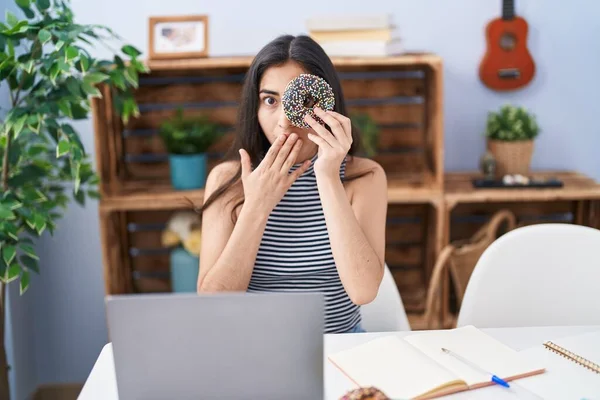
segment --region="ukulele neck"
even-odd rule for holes
[[[506,20],[510,20],[514,19],[515,15],[515,11],[514,0],[503,0],[502,3],[502,19]]]

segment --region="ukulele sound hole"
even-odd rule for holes
[[[509,51],[513,50],[516,44],[516,37],[511,33],[505,33],[501,36],[500,41],[500,47],[504,50]]]

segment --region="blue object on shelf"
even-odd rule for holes
[[[170,271],[172,288],[172,292],[197,292],[197,283],[199,271],[199,257],[191,254],[182,247],[178,247],[171,250],[170,257]]]
[[[175,154],[169,154],[170,174],[171,182],[174,188],[178,190],[182,190],[199,189],[205,186],[207,167],[207,157],[205,153],[187,155]]]

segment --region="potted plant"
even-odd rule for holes
[[[488,115],[485,135],[487,138],[487,147],[494,157],[496,161],[496,171],[501,176],[508,174],[519,174],[524,175],[529,173],[532,156],[534,149],[534,139],[538,136],[540,129],[534,116],[522,107],[517,107],[508,104],[503,106],[496,112],[490,112]]]
[[[372,157],[376,155],[380,131],[376,122],[366,113],[356,113],[351,116],[352,123],[357,127],[360,136],[362,148],[364,153],[367,157]]]
[[[207,172],[207,158],[206,151],[223,136],[224,128],[219,124],[211,121],[205,116],[184,116],[183,109],[179,108],[174,117],[169,119],[162,123],[159,129],[159,133],[169,155],[170,175],[171,183],[176,190],[185,190],[203,188],[205,184]]]
[[[76,23],[68,0],[16,0],[15,2],[26,18],[20,19],[8,10],[4,22],[0,24],[0,85],[7,87],[10,98],[10,108],[2,110],[0,119],[0,399],[9,399],[8,368],[4,343],[4,317],[6,313],[6,284],[17,281],[22,295],[28,289],[32,273],[40,274],[39,259],[35,249],[35,239],[47,231],[52,235],[64,210],[70,203],[69,194],[80,204],[84,206],[86,197],[98,198],[96,187],[98,180],[72,120],[84,120],[89,118],[91,97],[102,97],[97,85],[101,83],[107,86],[115,100],[115,111],[126,123],[130,117],[140,114],[131,89],[138,86],[138,73],[148,71],[137,58],[141,53],[131,45],[123,45],[113,59],[94,58],[86,49],[117,43],[121,38],[108,28],[97,25],[81,25]]]

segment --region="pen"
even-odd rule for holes
[[[510,387],[508,383],[494,374],[491,373],[478,366],[472,362],[457,354],[456,353],[445,348],[442,348],[442,351],[454,357],[473,368],[483,373],[491,376],[491,380],[495,383],[508,388]]]

